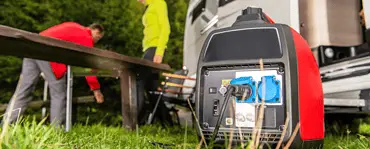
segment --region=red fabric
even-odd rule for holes
[[[46,30],[41,32],[40,35],[58,39],[67,41],[89,47],[93,47],[94,43],[91,33],[90,29],[80,25],[80,24],[72,22],[66,22],[52,27]],[[66,65],[64,64],[54,62],[50,62],[52,69],[53,72],[56,78],[59,79],[63,77],[67,70]],[[100,85],[98,81],[96,76],[86,76],[86,79],[91,90],[95,90],[100,88]]]
[[[85,77],[91,90],[96,90],[100,88],[100,85],[98,81],[96,76],[87,76]]]
[[[297,32],[291,28],[293,38],[296,52],[298,65],[298,74],[299,90],[299,113],[300,131],[300,135],[302,140],[315,140],[324,139],[324,102],[322,84],[320,76],[319,68],[315,59],[308,44],[304,38]],[[275,23],[270,17],[265,14],[268,20],[273,24]]]

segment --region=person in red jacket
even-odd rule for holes
[[[15,92],[6,111],[7,114],[4,118],[10,123],[14,122],[25,110],[28,104],[31,100],[31,94],[34,90],[41,72],[44,74],[44,79],[48,81],[50,92],[51,101],[50,110],[50,121],[55,124],[58,125],[64,124],[66,115],[66,92],[67,86],[66,73],[67,69],[65,64],[27,58],[23,58],[22,70],[18,84]],[[38,34],[48,37],[75,43],[78,44],[89,47],[93,47],[95,43],[103,37],[104,33],[104,27],[98,24],[93,24],[88,27],[86,27],[74,22],[66,22],[47,29]],[[90,88],[93,92],[98,103],[103,103],[104,98],[100,90],[100,85],[96,76],[87,76],[86,79]]]

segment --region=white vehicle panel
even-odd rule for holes
[[[216,3],[218,6],[218,0],[207,0],[206,7],[204,11],[192,24],[192,17],[190,14],[197,6],[203,0],[193,1],[190,5],[188,12],[185,30],[184,52],[183,57],[183,63],[189,70],[189,75],[192,75],[196,73],[196,69],[199,56],[199,54],[206,38],[211,31],[215,29],[227,27],[231,26],[235,21],[238,16],[242,14],[242,10],[250,6],[253,6],[262,8],[264,12],[270,16],[275,22],[280,23],[287,24],[299,32],[299,18],[298,0],[256,0],[234,0],[215,10],[214,9]],[[201,18],[203,14],[210,20],[215,17],[219,18],[218,19],[213,27],[212,27],[203,34],[201,34],[202,30],[208,25],[209,21],[208,22]],[[213,13],[218,12],[215,14]]]

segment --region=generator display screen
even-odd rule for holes
[[[247,29],[249,28],[241,30],[233,30],[225,32],[221,32],[212,36],[207,46],[203,61],[207,62],[229,60],[243,60],[248,59],[271,58],[282,58],[282,52],[280,44],[280,40],[278,34],[277,29],[273,28],[263,28]]]

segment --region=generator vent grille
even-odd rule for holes
[[[260,67],[260,65],[258,64],[244,64],[242,65],[231,65],[215,66],[210,66],[206,67],[206,69],[211,70],[223,70],[227,69],[225,70],[234,69],[259,69]],[[266,68],[274,68],[281,67],[281,65],[277,64],[264,64],[263,67]]]
[[[261,142],[270,143],[276,143],[280,140],[281,136],[281,133],[261,133],[260,140]],[[224,140],[228,140],[231,135],[231,133],[229,132],[219,132],[216,138],[219,139]],[[245,138],[242,140],[247,141],[252,140],[252,133],[242,133],[243,138]],[[212,132],[208,131],[203,131],[204,137],[207,138],[211,138],[212,136]],[[237,140],[240,141],[240,133],[236,132],[234,132],[233,135],[233,140]]]

